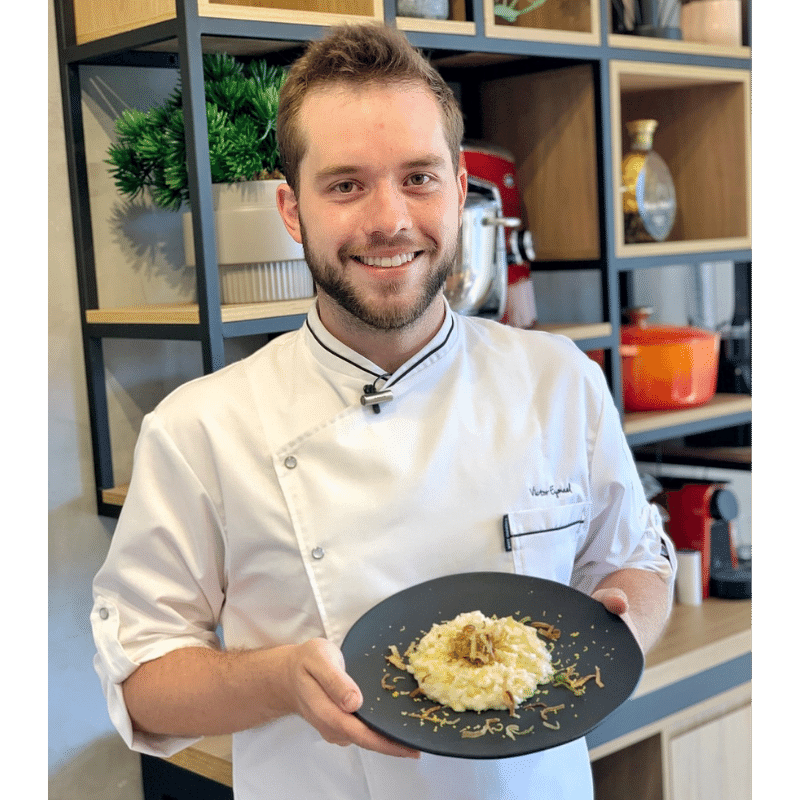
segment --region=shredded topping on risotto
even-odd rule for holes
[[[460,614],[450,621],[434,625],[407,655],[406,670],[412,674],[427,697],[456,711],[508,710],[513,716],[516,706],[532,696],[540,684],[549,683],[554,674],[550,653],[534,627],[522,623],[510,617],[488,619],[479,610]]]

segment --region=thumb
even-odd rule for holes
[[[328,667],[315,677],[318,681],[328,696],[346,713],[353,713],[359,709],[363,702],[363,697],[358,686],[352,678],[346,673],[344,659],[340,649],[328,640],[320,640],[320,644],[323,650],[323,655]]]

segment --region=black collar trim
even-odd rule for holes
[[[349,364],[372,376],[375,380],[375,384],[382,379],[387,380],[387,384],[382,388],[388,388],[391,384],[392,386],[419,366],[434,354],[445,346],[454,330],[455,324],[454,316],[451,316],[450,323],[450,327],[444,339],[433,349],[426,353],[396,377],[385,373],[379,373],[369,369],[340,354],[325,344],[313,329],[307,317],[305,323],[313,337],[323,349]]]

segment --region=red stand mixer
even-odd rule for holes
[[[537,316],[535,301],[530,273],[530,263],[535,257],[530,231],[508,226],[505,230],[508,278],[506,309],[500,321],[515,327],[528,328],[535,326]],[[515,161],[513,155],[503,148],[489,143],[469,141],[463,143],[462,150],[468,175],[493,185],[500,194],[503,217],[523,219],[523,210],[517,180]]]

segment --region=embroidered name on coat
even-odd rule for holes
[[[552,485],[546,488],[529,487],[530,494],[535,497],[548,496],[553,496],[558,497],[563,494],[572,494],[571,484],[568,484],[563,487],[557,487]]]

